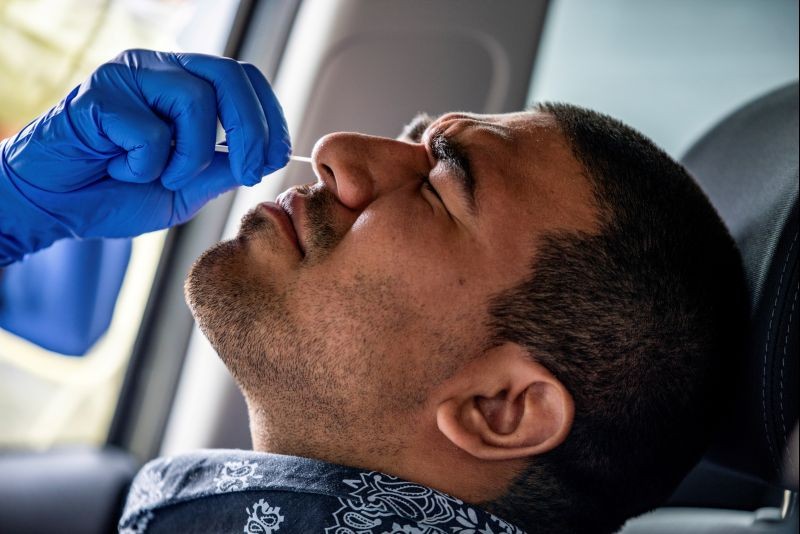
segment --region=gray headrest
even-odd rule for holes
[[[797,440],[789,440],[798,418],[798,301],[798,119],[798,86],[796,82],[751,102],[722,121],[690,149],[683,162],[709,196],[734,237],[741,251],[750,297],[750,328],[743,367],[737,370],[736,386],[737,396],[717,441],[708,454],[712,461],[785,487],[797,487],[796,475],[790,480],[783,479],[783,471],[792,468],[796,474]],[[784,466],[787,458],[794,466]]]

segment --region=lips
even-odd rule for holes
[[[264,202],[259,204],[259,208],[271,215],[276,221],[281,229],[287,237],[294,245],[300,251],[301,255],[305,256],[305,250],[301,243],[293,220],[289,211],[284,208],[282,203],[279,197],[279,202]]]

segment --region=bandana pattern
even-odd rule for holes
[[[432,534],[523,534],[523,532],[494,516],[481,511],[456,498],[419,484],[412,483],[379,472],[363,472],[358,479],[342,481],[353,489],[348,497],[339,499],[341,506],[334,514],[334,525],[325,529],[325,534],[366,534],[390,532],[395,533]],[[402,518],[410,522],[401,525],[396,518]]]
[[[158,520],[161,514],[173,514],[167,524],[186,525],[186,531],[243,532],[247,534],[279,534],[317,532],[325,534],[525,534],[519,528],[473,505],[434,489],[380,472],[368,471],[302,458],[241,451],[206,451],[150,462],[140,471],[133,483],[119,527],[123,534],[139,534],[161,532]]]

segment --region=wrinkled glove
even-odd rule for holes
[[[291,150],[288,132],[281,108],[266,79],[254,66],[209,55],[129,50],[99,68],[58,105],[28,125],[14,137],[0,142],[0,266],[10,263],[63,237],[127,237],[176,225],[188,220],[209,200],[239,185],[255,185],[261,177],[286,165]],[[230,154],[214,153],[217,117],[224,127]]]

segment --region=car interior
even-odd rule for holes
[[[687,2],[619,0],[592,6],[579,0],[509,0],[499,3],[478,0],[396,1],[388,0],[241,0],[234,5],[223,48],[218,53],[255,63],[272,82],[286,113],[295,154],[308,155],[319,136],[342,129],[394,137],[416,112],[439,113],[454,110],[495,113],[524,109],[534,97],[570,101],[574,95],[588,95],[579,104],[596,107],[607,90],[602,81],[574,84],[575,76],[595,69],[629,87],[631,94],[608,98],[607,112],[637,108],[684,126],[679,136],[663,136],[663,144],[695,177],[727,225],[741,252],[749,294],[749,325],[741,355],[731,355],[735,395],[707,453],[662,507],[627,522],[620,533],[798,533],[798,287],[798,140],[797,2],[777,2],[767,10],[754,0]],[[227,194],[209,203],[191,222],[166,232],[117,391],[108,424],[99,441],[55,440],[42,447],[0,441],[0,532],[26,533],[53,532],[97,533],[115,531],[130,483],[140,466],[153,458],[201,448],[250,448],[247,414],[241,394],[192,319],[183,297],[183,278],[194,259],[216,240],[233,235],[243,214],[256,202],[273,198],[289,186],[314,180],[306,165],[290,165],[257,186]],[[671,28],[665,38],[674,45],[673,58],[659,62],[652,49],[633,41],[621,28],[642,39],[659,26]],[[559,65],[559,51],[567,53],[588,58],[579,72]],[[542,77],[557,68],[565,69],[569,92]],[[652,73],[683,68],[684,78],[666,82]],[[0,397],[0,438],[5,410],[22,409]],[[603,67],[596,58],[611,49],[622,52]],[[650,95],[648,86],[668,86],[664,98]],[[610,45],[598,43],[591,32],[605,31]],[[692,84],[692,78],[705,81],[705,96]],[[670,83],[687,85],[686,93],[676,94]],[[728,76],[712,83],[714,68]],[[788,33],[776,30],[775,20],[784,23]],[[215,3],[200,3],[201,9],[214,10]],[[566,39],[588,38],[568,46]]]

